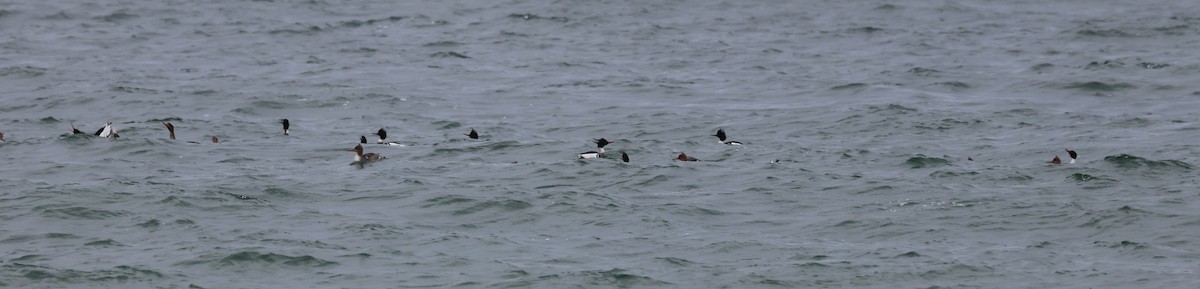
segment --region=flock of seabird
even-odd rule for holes
[[[356,164],[361,164],[386,159],[379,153],[365,153],[362,145],[368,143],[364,134],[360,139],[359,144],[348,150],[355,153],[354,159]],[[594,140],[598,149],[577,154],[579,159],[606,159],[605,146],[613,142],[603,138]],[[98,137],[114,139],[120,136],[110,122],[93,134]],[[388,135],[384,127],[372,134],[378,136],[377,144],[396,146],[405,146],[399,142],[386,140]],[[733,146],[742,146],[742,142],[727,139],[727,135],[723,129],[719,128],[713,136],[717,137],[720,143]],[[174,125],[169,122],[161,122],[169,133],[169,138],[174,141],[176,138]],[[700,161],[681,152],[673,161]],[[278,122],[283,125],[283,135],[289,135],[290,123],[289,119],[282,119]],[[1074,164],[1078,156],[1074,150],[1067,147],[1066,151],[1070,158],[1068,164]],[[471,127],[470,132],[463,134],[471,139],[479,139],[479,133]],[[1062,159],[1057,155],[1048,163],[1055,165],[1059,165],[1063,163]],[[628,163],[630,159],[626,152],[621,152],[620,161]],[[85,133],[75,128],[72,122],[70,129],[71,134],[82,134]],[[219,143],[218,137],[214,135],[210,139],[213,144]],[[0,144],[5,141],[3,132],[0,132]],[[200,143],[195,141],[187,141],[191,143]],[[969,162],[974,158],[968,157]],[[771,163],[777,163],[777,159]]]

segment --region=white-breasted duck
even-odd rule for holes
[[[110,121],[104,127],[97,131],[94,135],[104,138],[120,138],[116,130],[112,126]]]
[[[286,119],[281,119],[280,122],[282,125],[284,133],[284,135],[289,135],[290,122],[289,120],[285,118]]]
[[[595,142],[598,148],[598,151],[590,151],[584,152],[579,154],[579,159],[602,158],[606,157],[604,147],[610,142],[603,138],[599,139],[596,139]]]
[[[378,144],[383,144],[397,146],[403,145],[401,143],[393,141],[389,142],[390,141],[386,141],[387,136],[387,132],[384,128],[380,128],[376,133],[372,133],[379,136],[379,138],[377,141]]]
[[[1076,162],[1077,157],[1077,153],[1073,150],[1069,148],[1064,149],[1068,152],[1070,159],[1069,163],[1072,164]]]
[[[719,138],[719,142],[723,144],[730,145],[742,145],[742,143],[737,141],[727,140],[729,141],[725,140],[727,139],[725,132],[720,127],[717,132],[712,136],[715,136]]]

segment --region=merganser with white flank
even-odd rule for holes
[[[606,157],[604,147],[605,146],[610,143],[610,142],[603,138],[599,139],[596,139],[595,142],[598,148],[598,151],[590,151],[584,152],[579,154],[579,159],[604,158]]]
[[[119,138],[119,136],[114,128],[112,127],[111,122],[109,122],[102,128],[95,133],[95,135],[104,138]]]
[[[684,153],[681,152],[681,154],[679,154],[675,160],[682,161],[699,161],[699,160],[693,157],[688,156]]]
[[[169,132],[169,136],[170,140],[174,140],[176,139],[174,127],[170,122],[162,122],[163,125],[167,128]]]
[[[360,162],[358,163],[376,161],[380,160],[384,158],[382,155],[374,153],[366,153],[364,154],[362,145],[358,144],[353,148],[348,151],[355,151],[355,162]]]
[[[719,128],[716,134],[712,135],[719,138],[719,142],[723,144],[730,145],[742,145],[742,143],[737,141],[726,141],[726,136],[725,132],[721,129]]]
[[[1064,149],[1067,151],[1070,157],[1070,161],[1069,162],[1070,164],[1074,164],[1076,161],[1077,157],[1077,153],[1073,150],[1069,148]]]
[[[387,131],[383,128],[382,128],[375,133],[374,134],[379,136],[379,139],[377,141],[378,144],[383,144],[397,146],[402,146],[402,144],[398,142],[390,142],[386,141],[387,135]]]
[[[285,118],[286,119],[281,119],[280,122],[282,124],[284,132],[284,135],[289,135],[290,122],[289,120]]]
[[[471,128],[470,132],[466,134],[465,135],[469,137],[471,139],[478,139],[479,137],[478,133],[472,128]]]
[[[629,157],[625,152],[622,152],[621,160],[626,163],[630,162]]]

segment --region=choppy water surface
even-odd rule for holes
[[[399,288],[418,287],[649,288],[857,287],[862,288],[1194,288],[1200,256],[1197,179],[1200,95],[1200,7],[1189,1],[692,1],[625,2],[617,1],[217,1],[144,2],[8,1],[0,4],[0,126],[7,142],[0,145],[0,288]],[[406,146],[366,146],[389,159],[356,168],[347,149],[382,126]],[[633,161],[575,160],[575,153],[594,149],[593,138],[611,139],[610,154],[628,153]],[[71,124],[90,132],[112,121],[122,137],[114,141],[66,133]],[[1069,147],[1081,153],[1078,163],[1054,166],[1044,163]],[[724,146],[711,136],[719,127],[746,146]],[[174,122],[180,139],[170,142],[161,121]],[[292,120],[291,136],[281,135],[280,118]],[[682,151],[702,162],[671,162]],[[461,136],[473,127],[483,135],[478,141]]]

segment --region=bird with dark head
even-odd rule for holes
[[[379,139],[377,141],[378,144],[394,145],[397,146],[402,145],[398,142],[392,141],[386,141],[387,137],[387,132],[383,127],[376,132],[372,134],[379,135]]]
[[[466,134],[465,135],[469,137],[471,139],[478,139],[479,137],[478,133],[472,127],[470,131],[470,132]]]
[[[727,138],[725,133],[722,128],[721,130],[720,127],[714,136],[718,137],[720,143],[728,145],[742,145],[742,143],[737,141],[733,141],[731,140],[727,141],[726,138]]]
[[[611,142],[603,138],[602,138],[600,139],[596,139],[595,142],[597,144],[598,150],[596,151],[588,151],[578,154],[579,159],[604,158],[606,157],[605,151],[604,147]]]
[[[289,135],[290,123],[290,121],[289,120],[285,118],[286,119],[280,119],[279,123],[281,123],[284,131],[284,135]]]
[[[675,160],[682,161],[699,161],[699,160],[693,157],[688,156],[684,153],[681,152],[681,154],[679,154]]]
[[[71,130],[70,128],[71,134],[83,134],[85,133],[79,130],[73,126],[73,122],[69,125],[71,125]]]
[[[168,129],[169,133],[169,139],[171,140],[176,140],[174,126],[169,122],[162,122],[163,125]]]

